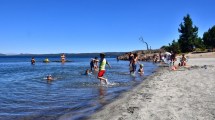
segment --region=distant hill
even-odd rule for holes
[[[68,54],[69,56],[72,55],[70,56],[81,57],[96,57],[97,56],[98,58],[100,53],[81,53],[79,54]],[[107,52],[105,53],[106,57],[114,57],[119,56],[126,53],[124,52]]]
[[[65,53],[66,57],[88,57],[90,58],[99,57],[99,54],[101,53]],[[62,55],[58,53],[56,54],[24,54],[10,55],[6,55],[9,56],[23,56],[38,57],[51,57],[60,56]],[[125,54],[125,52],[105,52],[107,58],[108,57],[114,57],[119,56],[123,54]],[[2,56],[5,56],[3,53]]]
[[[0,56],[5,56],[5,54],[0,53]]]

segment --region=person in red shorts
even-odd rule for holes
[[[103,53],[101,53],[100,56],[99,64],[99,68],[98,77],[96,78],[100,79],[100,83],[102,80],[107,84],[107,79],[103,77],[105,73],[105,68],[106,64],[111,68],[110,64],[109,64],[105,58],[105,54]]]

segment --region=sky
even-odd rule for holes
[[[146,50],[146,45],[140,41],[140,37],[151,46],[152,49],[156,49],[162,46],[172,42],[172,40],[179,38],[179,31],[178,33],[179,24],[183,22],[183,17],[188,14],[190,15],[194,25],[199,28],[198,33],[199,37],[202,37],[204,32],[215,25],[215,0],[0,0],[0,53],[9,54],[29,53],[36,54],[61,53],[82,53],[105,52],[125,52],[137,50]]]

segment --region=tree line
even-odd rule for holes
[[[206,49],[211,50],[213,50],[215,47],[215,25],[211,28],[209,28],[209,30],[205,32],[204,33],[202,38],[200,37],[198,37],[198,27],[193,25],[192,19],[191,18],[189,14],[188,14],[182,19],[184,20],[183,23],[180,24],[178,29],[179,35],[179,39],[177,40],[173,40],[171,44],[170,42],[168,46],[162,46],[161,49],[165,49],[167,51],[171,51],[175,53],[186,53],[196,51],[205,51]]]

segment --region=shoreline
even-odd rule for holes
[[[166,67],[159,67],[158,70],[141,83],[134,88],[129,91],[122,94],[114,101],[106,105],[97,112],[88,118],[87,119],[97,120],[101,119],[106,120],[129,120],[133,119],[137,120],[160,119],[215,119],[215,88],[215,81],[213,80],[215,77],[215,58],[190,58],[188,62],[189,68],[180,68],[176,71],[171,71]]]

